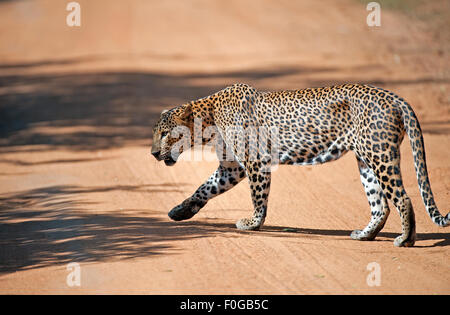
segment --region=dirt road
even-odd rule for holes
[[[217,161],[180,161],[170,168],[150,157],[151,129],[162,110],[210,94],[230,84],[242,81],[262,90],[303,88],[349,82],[370,83],[392,90],[412,104],[423,127],[431,185],[440,211],[446,215],[450,201],[450,95],[448,2],[440,1],[397,10],[382,7],[381,27],[367,27],[365,5],[353,0],[333,1],[252,0],[238,1],[81,1],[81,27],[67,27],[65,1],[0,1],[0,293],[276,294],[354,293],[371,294],[450,294],[449,230],[435,226],[426,214],[417,188],[410,146],[406,140],[402,146],[402,170],[405,186],[415,208],[418,238],[415,248],[395,248],[392,241],[401,230],[399,217],[393,207],[388,222],[375,242],[359,242],[350,239],[351,230],[364,227],[369,222],[370,212],[352,152],[333,163],[312,167],[281,167],[274,173],[265,228],[258,232],[238,232],[233,223],[253,213],[247,181],[213,200],[196,216],[187,222],[171,222],[166,213],[190,195],[217,168]],[[80,287],[66,280],[75,269],[66,269],[71,261],[79,264]],[[370,286],[371,262],[379,265],[380,286]]]

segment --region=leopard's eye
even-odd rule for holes
[[[168,133],[167,131],[163,131],[162,133],[161,131],[161,138],[165,137]]]

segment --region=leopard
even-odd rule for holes
[[[240,230],[260,230],[265,221],[273,166],[278,165],[314,165],[335,161],[351,150],[355,155],[361,182],[367,197],[370,209],[370,221],[365,228],[352,231],[350,237],[355,240],[372,241],[384,227],[390,212],[388,201],[394,205],[401,219],[401,234],[394,239],[394,245],[400,247],[412,247],[416,241],[416,224],[412,203],[404,188],[400,166],[400,147],[405,134],[409,137],[420,194],[428,215],[435,224],[444,228],[450,224],[450,212],[445,217],[439,212],[432,193],[427,169],[423,134],[417,117],[411,106],[402,98],[393,92],[368,84],[343,84],[334,86],[275,91],[260,91],[245,83],[236,83],[210,95],[163,111],[153,129],[151,153],[158,161],[164,161],[167,166],[174,165],[182,153],[196,144],[207,145],[209,138],[200,135],[200,141],[194,137],[195,129],[203,131],[211,127],[217,128],[217,142],[222,144],[225,150],[216,150],[219,162],[218,168],[193,194],[171,210],[168,215],[174,222],[192,218],[213,198],[231,189],[244,179],[248,179],[253,207],[253,217],[237,220],[236,227]],[[268,148],[252,154],[251,148],[257,146],[258,141]],[[183,137],[173,131],[179,127],[185,128],[190,135]],[[269,137],[267,130],[276,130],[276,137]],[[242,130],[253,129],[248,137]]]

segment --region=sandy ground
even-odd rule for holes
[[[240,232],[233,225],[238,219],[252,215],[249,187],[246,181],[213,200],[192,220],[177,223],[169,220],[166,212],[189,196],[217,167],[216,161],[181,161],[170,168],[150,157],[151,128],[162,110],[209,94],[235,82],[244,82],[262,90],[303,88],[349,82],[371,83],[397,92],[414,106],[424,132],[430,179],[437,204],[445,215],[450,203],[450,94],[448,0],[410,9],[421,16],[382,8],[382,26],[367,27],[365,6],[357,1],[311,1],[273,0],[217,1],[81,1],[81,27],[67,27],[65,1],[0,1],[0,293],[28,293],[261,294],[401,294],[450,294],[449,230],[435,226],[427,216],[419,194],[408,141],[402,145],[404,185],[415,206],[418,238],[415,248],[395,248],[392,242],[401,229],[399,218],[394,208],[384,229],[373,243],[350,240],[351,230],[366,226],[371,215],[359,178],[355,158],[351,152],[338,161],[315,167],[280,167],[273,175],[268,214],[264,228],[258,232]],[[69,262],[80,264],[80,286],[68,286]],[[381,285],[368,286],[369,264],[375,262],[380,267]]]

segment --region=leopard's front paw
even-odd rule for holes
[[[263,223],[263,222],[260,221],[253,218],[251,219],[245,218],[238,221],[237,220],[236,227],[240,230],[259,230]]]
[[[366,241],[371,241],[375,239],[376,234],[371,234],[361,230],[355,230],[351,233],[350,237],[355,240]]]
[[[193,217],[205,204],[204,202],[193,200],[187,199],[181,204],[173,208],[168,214],[168,215],[172,220],[176,221],[180,221],[189,219]]]

